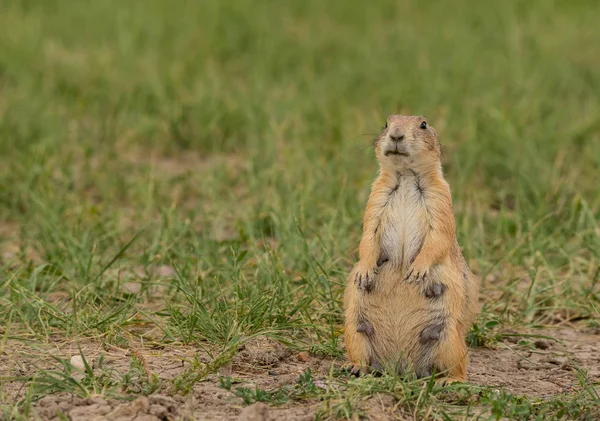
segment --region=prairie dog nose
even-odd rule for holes
[[[390,129],[389,135],[390,139],[397,142],[404,140],[405,136],[404,131],[397,127]]]

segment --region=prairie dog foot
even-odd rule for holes
[[[349,374],[356,377],[360,377],[368,374],[372,374],[376,377],[380,377],[385,371],[383,367],[378,363],[376,362],[369,367],[361,366],[356,365],[348,366],[347,370]]]
[[[457,383],[464,383],[466,380],[462,378],[454,377],[444,377],[437,379],[435,382],[436,386],[440,386],[441,387],[446,386]]]
[[[357,365],[351,365],[353,364],[346,366],[345,369],[349,374],[355,377],[359,377],[362,375],[367,374],[367,368],[363,366]]]

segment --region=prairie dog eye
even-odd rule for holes
[[[388,127],[388,122],[386,121],[384,128],[385,129],[389,128]]]
[[[420,125],[420,128],[423,129],[427,129],[427,124],[424,120]]]

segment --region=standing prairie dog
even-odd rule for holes
[[[465,381],[468,361],[466,335],[478,311],[479,280],[471,272],[463,256],[456,237],[450,188],[443,176],[440,160],[441,149],[436,132],[423,117],[394,115],[387,118],[387,124],[375,142],[376,155],[380,165],[380,172],[372,187],[365,213],[358,262],[349,275],[344,297],[345,319],[345,342],[353,373],[367,372],[371,369],[412,370],[419,378],[443,372],[448,382]]]

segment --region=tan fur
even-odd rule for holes
[[[390,116],[376,143],[376,153],[380,166],[380,173],[373,185],[364,216],[363,231],[359,252],[359,261],[349,275],[344,301],[346,323],[345,330],[345,342],[349,358],[355,370],[368,371],[370,367],[384,367],[404,370],[410,368],[420,377],[429,375],[434,370],[445,373],[448,381],[465,381],[468,358],[465,340],[468,331],[478,311],[479,280],[470,271],[464,259],[456,238],[450,187],[443,177],[440,159],[440,148],[436,132],[431,126],[421,127],[424,117]]]

